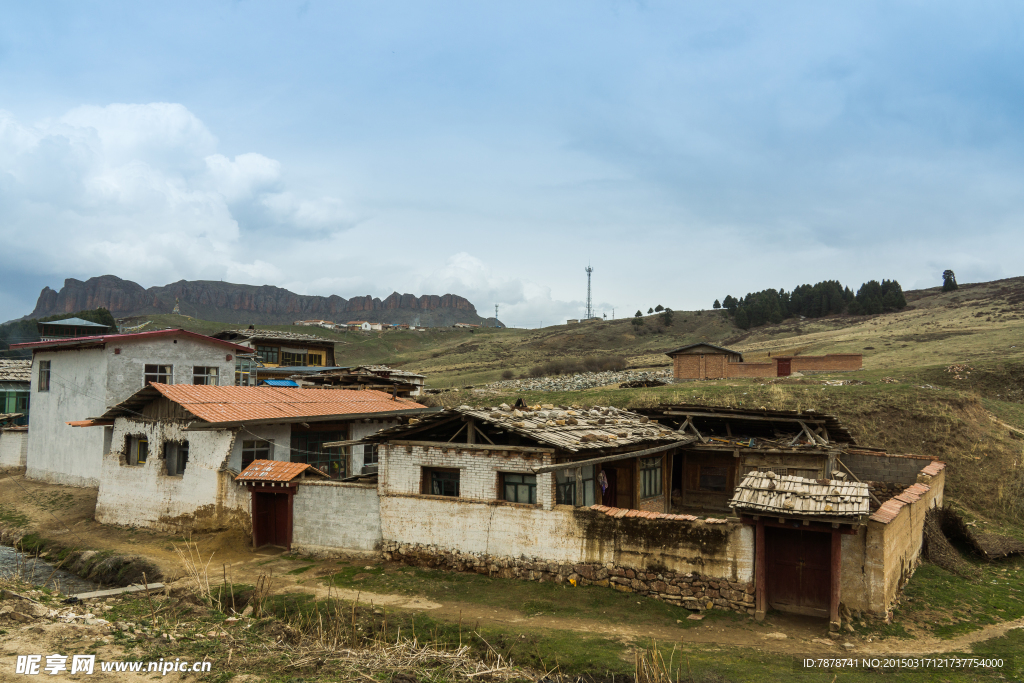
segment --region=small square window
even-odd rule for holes
[[[193,366],[193,385],[204,385],[217,386],[219,383],[219,371],[218,367]]]
[[[242,468],[243,470],[256,460],[273,460],[273,442],[265,440],[244,440],[242,446]]]
[[[127,459],[128,464],[133,466],[144,465],[148,459],[149,442],[147,436],[129,436]]]
[[[144,367],[144,387],[152,383],[173,384],[173,366],[169,365],[147,364]]]
[[[364,465],[375,465],[379,464],[379,444],[367,444],[363,446],[363,461]]]
[[[641,498],[650,498],[659,496],[663,494],[662,485],[662,456],[651,458],[641,458],[639,461],[639,467],[641,483]]]
[[[520,503],[537,504],[537,490],[536,475],[515,473],[500,473],[502,500]]]
[[[460,493],[460,471],[457,469],[443,469],[423,468],[423,493],[433,495],[459,497]]]
[[[183,442],[167,442],[165,445],[165,462],[168,476],[178,476],[183,475],[189,459],[189,441]]]

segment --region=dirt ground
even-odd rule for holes
[[[823,620],[784,614],[773,614],[765,621],[744,620],[726,624],[712,623],[684,630],[667,627],[624,625],[596,619],[525,615],[521,612],[455,601],[437,601],[415,596],[366,592],[328,587],[319,576],[328,571],[288,574],[297,565],[278,548],[251,549],[249,539],[237,530],[191,536],[208,568],[211,582],[225,579],[235,583],[255,584],[261,575],[273,576],[273,593],[307,592],[322,597],[336,597],[396,609],[429,612],[433,618],[523,629],[564,630],[625,641],[652,638],[662,642],[678,641],[755,648],[779,654],[852,653],[934,653],[958,650],[1024,626],[1024,619],[992,625],[947,641],[918,634],[915,640],[884,639],[845,633],[840,640],[829,639]],[[181,578],[186,574],[174,547],[183,545],[187,539],[145,529],[106,526],[92,520],[96,499],[96,490],[60,486],[27,480],[20,473],[0,473],[0,522],[10,528],[11,520],[20,521],[22,530],[86,549],[113,550],[123,554],[137,554],[152,560],[164,573],[166,583]],[[50,650],[55,638],[63,637],[60,625],[36,626],[8,633],[4,638],[7,653]],[[351,563],[380,564],[376,558],[368,555],[347,557]],[[338,557],[321,561],[337,567]],[[100,637],[83,632],[80,637]]]

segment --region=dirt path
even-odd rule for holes
[[[367,592],[326,586],[321,577],[337,570],[336,559],[317,561],[317,567],[305,573],[289,574],[300,565],[275,549],[250,550],[248,538],[237,530],[192,536],[204,561],[209,560],[210,581],[220,581],[222,576],[236,583],[254,584],[261,574],[273,575],[273,593],[305,592],[324,598],[331,596],[395,609],[428,612],[433,617],[447,621],[525,629],[566,630],[624,641],[639,639],[754,648],[784,654],[851,653],[936,653],[967,649],[972,644],[1004,635],[1009,629],[1024,628],[1024,619],[989,626],[947,641],[919,633],[914,640],[866,638],[844,633],[840,640],[829,640],[822,620],[784,614],[773,614],[764,622],[749,620],[727,623],[712,622],[684,628],[656,625],[630,625],[608,620],[524,614],[518,610],[496,608],[454,600],[437,601],[418,596]],[[89,549],[109,549],[147,557],[163,571],[168,582],[183,576],[183,568],[174,547],[183,545],[186,539],[145,529],[104,526],[93,520],[97,491],[31,481],[18,474],[0,473],[0,523],[10,526],[15,522],[25,531]],[[368,556],[351,556],[348,562],[379,566],[379,560]],[[45,641],[46,633],[36,633]]]

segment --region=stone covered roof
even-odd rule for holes
[[[830,480],[817,480],[794,476],[780,476],[772,471],[747,473],[728,504],[738,513],[775,515],[784,516],[831,517],[855,518],[868,515],[870,496],[867,484],[836,479]]]
[[[333,345],[334,341],[320,336],[283,331],[269,330],[261,330],[238,329],[234,330],[226,330],[213,335],[216,338],[237,342],[244,341],[267,340],[286,342],[316,343],[323,345]]]
[[[19,359],[0,359],[0,381],[13,382],[30,382],[32,361],[27,359],[23,360]]]

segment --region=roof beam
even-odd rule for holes
[[[810,424],[824,424],[826,420],[820,419],[789,417],[779,417],[759,416],[727,413],[709,412],[675,411],[668,410],[662,413],[669,416],[718,418],[754,421],[777,422],[805,423]]]
[[[647,456],[674,449],[691,443],[697,439],[693,437],[688,441],[679,441],[652,448],[589,459],[533,468],[534,473],[544,473],[566,468],[578,468],[602,463]]]
[[[424,441],[398,440],[389,440],[385,442],[388,445],[432,447],[442,449],[469,450],[506,451],[514,451],[531,453],[550,454],[554,453],[555,447],[540,448],[534,447],[474,444],[444,442]]]

